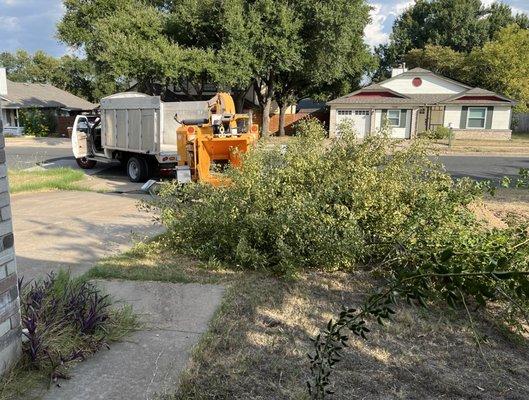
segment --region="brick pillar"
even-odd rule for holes
[[[14,241],[11,217],[10,198],[8,189],[6,157],[4,148],[5,142],[2,130],[2,125],[0,121],[0,375],[15,362],[16,362],[21,352],[21,324],[19,298],[17,279],[16,264],[14,249]]]

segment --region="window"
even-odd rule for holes
[[[487,111],[487,108],[483,107],[469,107],[468,109],[467,124],[467,128],[485,128],[485,124]]]
[[[369,111],[367,110],[356,110],[355,113],[355,115],[363,115],[367,116],[369,115]]]
[[[80,118],[77,123],[76,130],[80,132],[87,133],[89,132],[89,127],[88,122],[86,118]]]
[[[420,87],[422,84],[422,79],[419,77],[415,77],[414,79],[413,77],[412,83],[414,87]]]
[[[348,115],[352,115],[352,110],[339,110],[337,111],[338,115],[343,116]]]
[[[400,110],[388,110],[387,113],[387,119],[390,126],[400,126]]]

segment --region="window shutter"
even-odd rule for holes
[[[491,129],[492,125],[493,112],[494,108],[493,106],[489,106],[488,108],[487,106],[487,113],[485,127],[487,129]]]
[[[460,129],[464,129],[468,127],[466,125],[467,123],[467,118],[468,110],[468,106],[463,106],[461,111],[460,128]]]
[[[384,125],[387,119],[387,109],[382,109],[381,112],[381,116],[380,127],[382,128]]]
[[[400,117],[400,128],[404,128],[406,127],[407,117],[407,110],[403,109],[405,110],[401,110]]]

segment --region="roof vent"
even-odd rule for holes
[[[391,77],[394,77],[403,73],[407,72],[408,70],[405,63],[402,63],[402,64],[396,67],[392,68],[391,73]]]

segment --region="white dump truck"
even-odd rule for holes
[[[124,92],[105,97],[101,100],[99,114],[77,116],[72,131],[72,149],[78,165],[84,169],[94,168],[97,162],[119,161],[125,167],[129,179],[134,182],[143,182],[160,171],[169,172],[175,169],[178,159],[176,131],[180,124],[176,121],[181,119],[203,121],[208,119],[208,109],[207,102],[164,102],[157,96],[151,96],[134,92]]]

